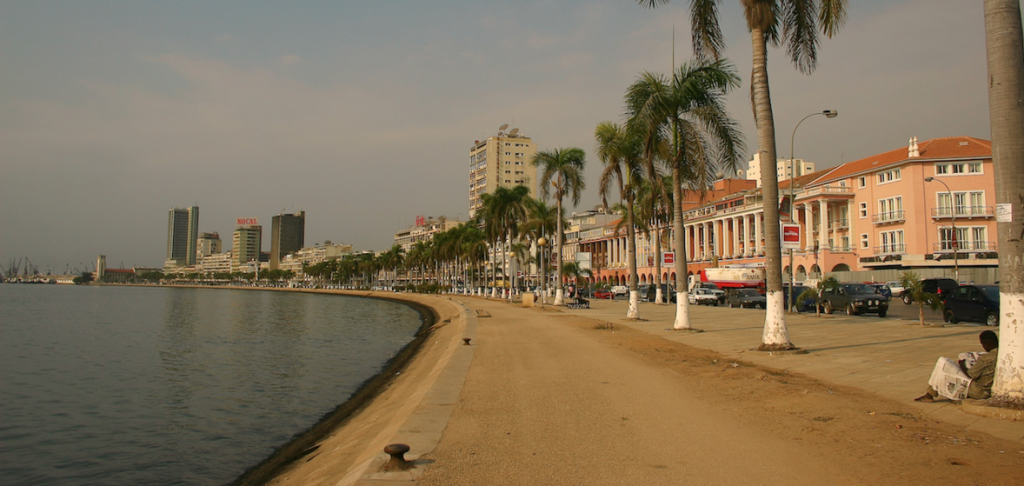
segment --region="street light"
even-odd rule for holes
[[[795,158],[794,154],[795,136],[797,130],[802,122],[811,117],[818,115],[823,115],[829,118],[834,118],[838,116],[837,110],[824,110],[806,116],[797,123],[792,133],[791,140],[790,175],[789,183],[790,189],[790,196],[789,223],[794,223],[793,219],[795,210]],[[795,280],[794,255],[794,251],[791,247],[789,250],[790,274],[789,285],[789,312],[793,312]],[[805,228],[809,237],[810,234],[809,229]]]
[[[924,182],[939,182],[946,188],[950,198],[951,226],[951,245],[953,250],[954,262],[954,267],[955,277],[958,284],[960,283],[958,267],[958,250],[959,244],[956,232],[955,219],[956,206],[953,194],[948,185],[944,181],[930,177],[925,177]],[[940,247],[941,245],[941,238],[940,240]]]
[[[545,256],[545,248],[548,242],[546,238],[542,236],[537,241],[541,257],[539,262],[540,268],[541,282],[540,303],[539,307],[543,308],[544,304],[546,291]]]

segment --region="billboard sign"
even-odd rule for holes
[[[575,258],[576,263],[578,263],[581,270],[586,269],[592,269],[592,256],[590,252],[577,252]]]
[[[670,268],[674,268],[675,264],[675,252],[662,252],[662,267]]]
[[[236,225],[240,227],[245,227],[258,226],[259,224],[258,218],[237,218]]]
[[[782,249],[785,250],[789,249],[796,250],[800,250],[800,234],[801,228],[799,224],[789,223],[782,223]]]

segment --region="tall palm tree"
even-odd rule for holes
[[[553,187],[558,214],[562,215],[562,199],[567,196],[571,197],[574,207],[579,204],[585,185],[583,174],[585,166],[585,152],[579,148],[561,148],[551,151],[543,151],[536,154],[531,162],[534,166],[543,168],[539,189],[542,196],[546,198],[551,193],[549,186]],[[556,233],[557,272],[555,305],[564,305],[562,273],[562,245],[564,237],[561,218],[557,219],[558,226]]]
[[[484,213],[491,230],[491,235],[501,247],[504,280],[508,282],[508,249],[512,239],[519,234],[519,224],[526,219],[526,200],[529,194],[529,188],[521,184],[511,188],[505,187],[497,187],[493,193],[483,195]],[[508,297],[511,298],[511,291]]]
[[[716,172],[721,169],[733,171],[745,148],[736,123],[728,115],[725,109],[724,96],[730,89],[739,85],[739,80],[730,64],[724,60],[714,62],[697,61],[680,66],[669,79],[657,74],[645,72],[627,89],[626,101],[629,124],[633,130],[641,134],[647,173],[653,173],[655,159],[661,156],[671,173],[667,178],[672,183],[671,214],[676,262],[676,313],[673,328],[677,330],[691,330],[687,284],[688,264],[685,245],[682,203],[685,199],[684,189],[704,190],[710,188]]]
[[[627,311],[627,319],[639,319],[639,298],[636,255],[636,243],[634,207],[637,188],[643,179],[640,141],[636,134],[617,124],[610,122],[598,123],[595,133],[598,157],[605,166],[600,179],[599,191],[607,208],[607,196],[614,185],[618,190],[618,195],[626,204],[624,217],[627,233],[627,258],[629,269],[629,305]]]
[[[1024,107],[1019,102],[1024,86],[1024,44],[1019,0],[984,0],[990,118],[997,201],[1002,205],[1009,205],[1015,223],[1005,222],[998,223],[999,272],[1001,276],[1000,337],[1002,341],[992,394],[995,399],[1024,405],[1024,354],[1024,326],[1012,324],[1024,313],[1024,244],[1021,240],[1018,225],[1024,210],[1024,146]]]
[[[537,243],[541,237],[550,238],[558,229],[558,219],[565,219],[562,215],[556,213],[556,209],[550,206],[542,199],[532,199],[528,200],[527,211],[528,215],[526,221],[520,226],[521,236]],[[548,266],[549,259],[539,256],[535,259],[538,263],[542,290],[546,290],[546,270]]]
[[[654,274],[653,282],[656,289],[654,303],[659,305],[665,303],[664,297],[661,286],[662,282],[662,267],[661,258],[662,228],[667,219],[666,203],[661,196],[661,192],[657,190],[657,186],[671,186],[671,177],[658,175],[661,180],[653,184],[644,179],[638,187],[636,210],[636,217],[639,223],[638,228],[652,243]],[[671,200],[671,193],[668,198]]]
[[[816,69],[819,27],[824,35],[830,38],[838,32],[845,20],[847,0],[741,0],[753,48],[751,93],[761,164],[765,235],[767,291],[768,304],[760,349],[765,351],[793,349],[786,326],[782,280],[781,238],[779,227],[777,161],[774,121],[769,88],[767,64],[767,46],[785,47],[795,67],[802,73],[809,74]],[[720,59],[725,44],[718,18],[718,0],[691,0],[691,26],[694,52],[701,59]],[[669,0],[636,0],[641,4],[652,8]]]

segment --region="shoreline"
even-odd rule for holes
[[[419,380],[422,376],[409,377],[407,370],[424,352],[424,346],[438,329],[451,322],[461,319],[464,329],[466,316],[464,308],[462,316],[452,315],[450,308],[447,313],[440,305],[446,302],[454,303],[448,296],[348,290],[186,285],[133,284],[89,284],[100,286],[114,286],[184,288],[291,292],[378,299],[409,306],[420,314],[422,323],[414,338],[393,357],[387,361],[380,372],[364,381],[349,398],[324,415],[306,429],[299,432],[269,455],[248,469],[228,484],[235,486],[252,486],[276,483],[305,457],[309,462],[320,453],[320,444],[334,434],[355,422],[360,414],[375,407],[382,398],[398,380]],[[373,459],[381,460],[382,446],[374,450],[371,446],[363,454],[372,453],[371,461],[355,464],[353,471],[361,473],[351,478],[353,482],[358,481]],[[426,451],[417,449],[406,457],[410,460]],[[442,431],[436,430],[436,436],[427,441],[436,444]],[[359,443],[372,442],[364,437]],[[459,332],[455,340],[460,340],[463,333]]]

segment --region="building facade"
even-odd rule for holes
[[[955,267],[997,267],[994,181],[990,141],[969,137],[946,137],[918,143],[914,140],[907,146],[828,169],[780,182],[781,221],[797,223],[801,229],[800,247],[794,251],[792,266],[785,250],[783,260],[785,278],[792,270],[797,281],[831,272],[877,270],[938,269],[950,272]],[[706,195],[704,203],[692,204],[693,196],[684,198],[684,241],[689,275],[712,266],[764,266],[765,243],[762,194],[760,188],[746,187],[727,180],[716,183],[716,190]],[[628,276],[625,229],[616,221],[580,232],[578,240],[579,251],[590,252],[596,280],[612,283],[626,283]],[[640,283],[652,281],[654,277],[653,230],[650,237],[638,231],[637,256]],[[661,230],[663,251],[669,251],[674,236],[667,224]],[[675,268],[664,268],[661,277],[674,280]],[[569,262],[575,257],[564,255]]]
[[[444,216],[440,216],[436,218],[430,217],[417,217],[415,225],[404,229],[396,233],[394,237],[395,244],[399,244],[407,254],[415,243],[430,241],[435,234],[452,229],[464,223],[461,221],[448,219]]]
[[[782,181],[791,179],[795,177],[800,177],[815,172],[815,163],[806,161],[802,159],[792,159],[792,167],[789,159],[777,159],[776,168],[778,181]],[[761,187],[762,183],[760,153],[754,153],[752,160],[748,161],[748,167],[745,172],[745,179],[756,181],[756,186]]]
[[[497,187],[511,187],[523,185],[529,188],[531,197],[537,198],[537,168],[531,164],[536,152],[536,147],[530,138],[518,133],[518,129],[512,129],[508,134],[502,133],[482,141],[475,141],[469,152],[469,214],[471,219],[482,206],[481,196],[486,193],[493,193]]]
[[[207,257],[214,254],[218,254],[223,252],[223,244],[218,232],[212,233],[200,233],[197,241],[196,248],[197,256],[196,254],[197,263],[201,262]]]
[[[239,268],[252,262],[259,262],[262,237],[262,226],[258,225],[246,225],[238,227],[234,232],[232,243],[232,257],[231,272],[239,271]]]
[[[305,212],[299,211],[293,214],[282,214],[273,216],[272,221],[271,249],[270,258],[270,270],[278,269],[282,258],[303,248],[304,244]]]
[[[196,261],[196,249],[198,234],[199,209],[196,205],[188,208],[174,208],[169,211],[168,234],[167,253],[165,267],[172,267],[194,265]]]

